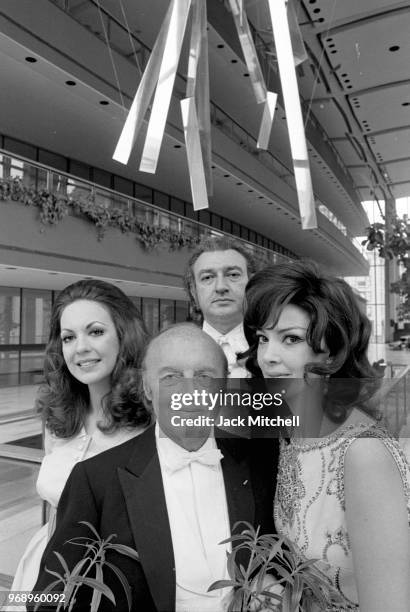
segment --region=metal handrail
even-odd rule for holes
[[[44,456],[44,450],[42,449],[31,448],[7,443],[2,443],[4,444],[0,444],[0,459],[9,459],[15,461],[20,461],[25,463],[36,464],[41,464],[42,460]]]

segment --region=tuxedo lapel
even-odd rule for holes
[[[246,450],[246,440],[232,438],[224,439],[216,438],[217,444],[224,456],[221,462],[224,478],[231,533],[236,522],[241,521],[246,521],[253,524],[255,515],[255,508],[248,457]]]
[[[171,535],[159,461],[156,449],[154,427],[152,427],[139,437],[135,451],[126,468],[118,468],[118,474],[126,504],[132,533],[140,559],[153,599],[158,610],[173,610],[175,606],[175,567]]]

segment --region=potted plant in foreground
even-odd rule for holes
[[[260,612],[264,611],[289,612],[317,612],[342,603],[340,596],[327,577],[317,566],[317,559],[305,560],[295,546],[288,538],[274,534],[259,535],[259,530],[255,530],[251,524],[244,522],[235,524],[234,529],[241,524],[246,526],[240,534],[232,536],[222,543],[232,542],[232,550],[227,556],[227,567],[230,579],[218,581],[212,584],[209,590],[229,587],[232,589],[227,606],[227,612]],[[238,554],[243,550],[247,551],[249,560],[246,568],[238,560]]]

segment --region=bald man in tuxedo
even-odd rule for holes
[[[272,509],[277,465],[277,441],[247,440],[233,437],[226,439],[219,438],[211,425],[205,423],[195,428],[194,435],[187,428],[173,425],[173,417],[209,416],[208,406],[187,406],[177,412],[170,407],[173,393],[190,392],[199,386],[218,385],[226,377],[227,363],[221,348],[194,324],[186,323],[170,327],[152,340],[146,352],[143,367],[143,387],[147,403],[157,420],[136,438],[76,465],[69,478],[58,507],[56,530],[43,556],[40,573],[34,591],[42,591],[56,578],[45,570],[62,572],[54,550],[62,554],[71,570],[84,554],[84,549],[66,542],[75,537],[91,535],[82,521],[90,522],[104,539],[116,533],[115,541],[137,550],[139,561],[110,550],[105,559],[123,572],[132,589],[131,609],[135,612],[219,612],[227,589],[208,593],[208,588],[215,580],[227,578],[226,561],[227,546],[218,543],[230,536],[236,521],[248,521],[266,532],[273,531]],[[103,595],[98,611],[128,610],[125,593],[114,572],[106,567],[103,581],[113,591],[116,601],[115,606]],[[81,587],[73,611],[87,610],[92,593],[89,587]]]

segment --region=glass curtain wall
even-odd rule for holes
[[[41,383],[42,378],[44,349],[48,338],[51,309],[53,301],[58,292],[42,290],[8,287],[0,287],[0,387],[6,387]],[[150,334],[154,334],[173,323],[188,320],[188,303],[181,300],[133,297],[134,301],[141,312]]]

